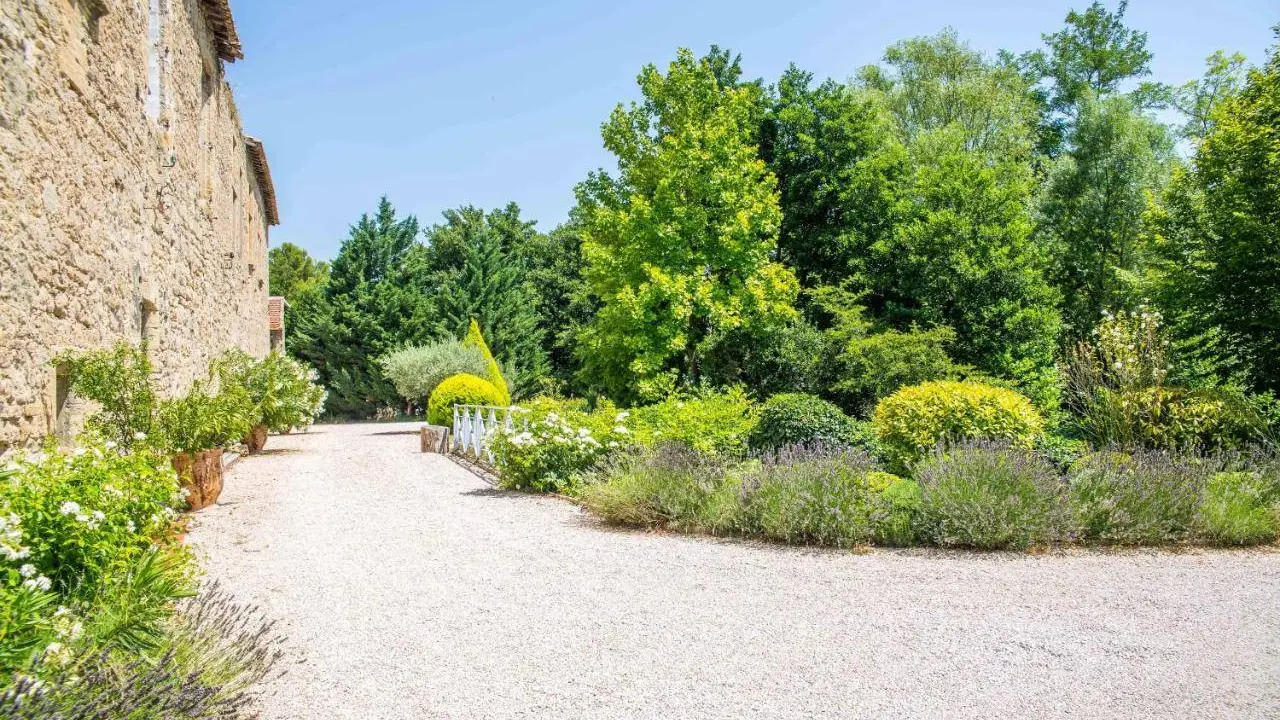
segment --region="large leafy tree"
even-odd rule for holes
[[[461,337],[473,319],[478,322],[494,354],[507,368],[517,397],[536,390],[549,371],[547,352],[543,345],[544,327],[537,291],[529,276],[524,252],[540,238],[532,222],[521,220],[519,207],[513,202],[505,207],[488,212],[469,206],[444,212],[445,222],[426,230],[426,247],[422,260],[429,278],[431,301],[424,305],[420,325],[433,327],[436,334],[445,337]]]
[[[332,414],[367,417],[381,407],[397,404],[396,392],[380,370],[376,359],[409,340],[421,339],[425,332],[411,320],[421,316],[420,306],[426,301],[419,282],[409,274],[414,264],[408,261],[417,249],[418,222],[414,217],[398,218],[392,205],[383,197],[375,214],[363,216],[351,229],[332,264],[330,277],[321,292],[304,293],[292,309],[293,322],[288,350],[315,367],[330,394],[327,406]]]
[[[1046,48],[1028,53],[1021,58],[1021,64],[1031,79],[1045,82],[1034,93],[1041,103],[1043,110],[1039,139],[1040,149],[1052,157],[1063,151],[1071,125],[1078,116],[1081,105],[1086,99],[1117,94],[1126,82],[1149,75],[1152,56],[1147,47],[1147,34],[1130,28],[1124,21],[1128,3],[1122,0],[1113,13],[1102,3],[1095,0],[1085,11],[1072,10],[1067,14],[1062,30],[1041,36]],[[1139,108],[1158,104],[1168,96],[1168,89],[1156,83],[1144,82],[1129,91],[1130,99]]]
[[[1173,160],[1173,140],[1166,127],[1138,111],[1128,97],[1115,95],[1099,99],[1086,94],[1070,131],[1070,150],[1051,164],[1038,204],[1040,231],[1054,258],[1052,277],[1063,296],[1063,311],[1067,332],[1077,338],[1085,336],[1099,321],[1105,309],[1131,308],[1142,301],[1138,282],[1149,260],[1144,238],[1143,219],[1151,194],[1161,192]]]
[[[1238,94],[1246,79],[1245,56],[1239,53],[1227,54],[1219,49],[1206,59],[1206,72],[1202,78],[1186,82],[1174,90],[1171,104],[1186,117],[1186,121],[1180,129],[1183,136],[1195,140],[1202,139],[1213,128],[1213,115],[1221,103],[1234,97]]]
[[[575,216],[549,233],[532,235],[519,251],[526,265],[526,275],[537,296],[537,304],[544,326],[543,346],[549,358],[552,377],[564,390],[576,387],[579,360],[574,351],[582,330],[590,324],[598,308],[598,302],[588,291],[582,275],[583,267],[581,221]]]
[[[851,87],[829,80],[814,87],[812,75],[791,65],[774,86],[764,126],[762,151],[778,180],[782,218],[779,236],[779,258],[793,268],[803,286],[810,287],[839,281],[855,270],[866,248],[884,237],[892,229],[891,209],[899,179],[903,175],[905,154],[895,138],[888,113],[870,98]]]
[[[904,156],[902,176],[892,187],[891,228],[855,254],[861,260],[853,276],[854,288],[862,292],[871,320],[898,330],[944,326],[955,330],[956,340],[949,348],[958,361],[995,375],[1016,379],[1043,403],[1052,402],[1053,353],[1060,322],[1055,306],[1057,297],[1045,277],[1046,256],[1033,239],[1029,208],[1034,185],[1032,168],[1034,112],[1023,77],[1009,64],[989,61],[947,31],[935,37],[913,39],[890,48],[883,65],[862,70],[861,85],[888,109]]]
[[[288,302],[293,303],[304,293],[322,286],[327,282],[329,271],[328,263],[314,259],[300,246],[286,242],[279,246],[271,249],[268,254],[269,274],[269,294],[285,297]]]
[[[1144,273],[1150,252],[1143,245],[1142,217],[1150,196],[1161,192],[1174,161],[1174,141],[1168,128],[1146,113],[1172,96],[1166,87],[1140,80],[1151,72],[1147,36],[1125,24],[1126,2],[1119,3],[1114,13],[1096,1],[1083,12],[1070,11],[1061,30],[1043,36],[1045,47],[1023,57],[1023,66],[1037,84],[1035,94],[1041,99],[1040,148],[1053,159],[1046,166],[1047,179],[1038,196],[1038,237],[1052,252],[1052,278],[1064,298],[1063,312],[1068,339],[1081,339],[1099,322],[1103,309],[1133,307],[1141,301],[1135,281]]]
[[[1272,46],[1266,64],[1250,71],[1242,91],[1221,103],[1212,113],[1213,127],[1206,134],[1195,155],[1196,180],[1203,195],[1208,234],[1205,250],[1209,264],[1207,283],[1212,303],[1207,307],[1251,366],[1250,381],[1255,388],[1280,392],[1280,260],[1280,46]]]
[[[780,216],[774,179],[758,156],[755,144],[760,104],[758,87],[723,85],[710,61],[696,59],[690,51],[681,49],[665,75],[652,65],[644,67],[638,79],[644,102],[616,108],[602,130],[605,147],[617,157],[618,175],[597,171],[578,187],[585,283],[602,305],[592,325],[581,334],[581,351],[588,375],[616,397],[629,401],[659,395],[680,384],[694,384],[701,379],[700,361],[708,339],[719,330],[783,323],[792,317],[797,284],[791,272],[773,260]]]

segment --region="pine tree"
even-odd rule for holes
[[[421,289],[422,284],[413,274],[418,222],[411,216],[399,220],[392,205],[383,197],[373,218],[365,214],[351,229],[331,267],[330,279],[321,292],[304,294],[293,307],[289,352],[314,366],[330,393],[327,408],[333,414],[366,418],[381,407],[399,404],[394,388],[386,379],[376,361],[381,355],[424,333],[411,319],[421,315],[419,309],[427,299]]]
[[[512,394],[518,398],[536,391],[549,372],[547,352],[543,344],[544,328],[537,295],[527,276],[527,269],[517,250],[535,234],[532,223],[519,220],[519,207],[513,205],[486,213],[472,206],[445,212],[446,223],[427,230],[428,244],[424,261],[433,284],[432,299],[422,324],[430,324],[438,336],[458,338],[473,322],[477,323],[497,359],[507,368]]]

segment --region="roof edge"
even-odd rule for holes
[[[240,41],[235,26],[228,0],[201,0],[205,18],[216,44],[218,56],[228,62],[233,62],[244,57]]]
[[[244,134],[245,145],[257,179],[263,198],[267,221],[270,226],[278,226],[280,222],[276,197],[264,146],[260,139]]]

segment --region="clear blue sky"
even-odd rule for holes
[[[231,0],[246,57],[228,69],[247,132],[265,140],[284,224],[272,230],[271,245],[294,242],[320,257],[331,257],[353,222],[385,193],[402,213],[416,214],[425,226],[439,221],[441,210],[467,203],[489,208],[514,200],[545,231],[562,221],[573,202],[572,188],[593,168],[612,165],[600,142],[599,126],[617,102],[636,98],[635,76],[644,63],[666,64],[681,45],[702,54],[713,42],[742,53],[745,76],[775,79],[790,61],[822,77],[846,78],[862,65],[877,61],[892,42],[952,26],[977,49],[1023,51],[1040,45],[1040,33],[1058,30],[1069,7],[1086,7],[1086,0],[712,0],[606,0],[361,0]],[[1280,15],[1276,0],[1131,0],[1128,24],[1148,33],[1155,79],[1176,84],[1201,74],[1204,58],[1216,49],[1236,50],[1261,63]]]

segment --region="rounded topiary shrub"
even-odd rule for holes
[[[872,420],[878,437],[892,459],[900,466],[909,466],[940,444],[963,439],[1000,439],[1019,447],[1031,448],[1043,433],[1044,420],[1028,398],[1012,390],[972,382],[934,381],[900,389],[877,405]]]
[[[489,381],[474,375],[466,374],[459,374],[448,377],[440,383],[432,393],[428,402],[428,422],[437,425],[452,425],[453,406],[458,404],[473,405],[503,405],[507,404],[502,393]]]
[[[748,439],[749,445],[753,450],[768,450],[798,444],[849,444],[854,422],[837,406],[814,395],[799,393],[784,393],[772,396],[761,407],[759,418]]]

